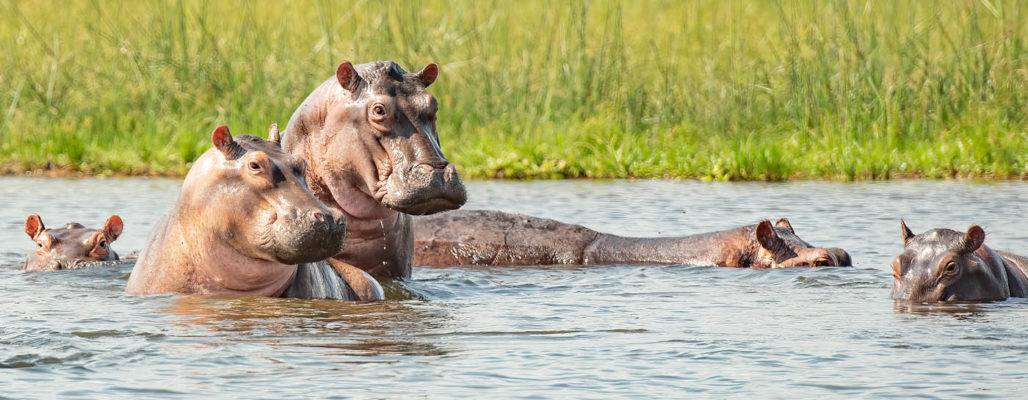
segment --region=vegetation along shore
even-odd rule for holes
[[[885,2],[607,1],[549,4],[541,1],[509,3],[423,1],[382,6],[376,3],[188,1],[124,2],[34,2],[0,1],[0,172],[13,174],[37,171],[110,175],[181,175],[208,145],[210,132],[219,122],[231,125],[234,132],[264,133],[272,121],[284,126],[297,104],[344,59],[360,62],[389,58],[414,71],[431,62],[440,63],[441,75],[432,88],[441,103],[438,124],[445,152],[465,176],[481,178],[561,178],[662,177],[725,180],[948,178],[1025,179],[1028,175],[1028,53],[1028,1]]]

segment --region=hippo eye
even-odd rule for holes
[[[101,248],[105,248],[106,246],[106,241],[102,240],[101,240],[98,245]]]
[[[44,245],[40,242],[37,242],[37,247],[38,247],[42,248],[43,246]]]
[[[251,161],[248,165],[249,169],[254,172],[261,172],[262,168],[260,164],[255,161]]]
[[[387,114],[386,113],[385,107],[381,104],[375,104],[372,108],[372,114],[377,117],[383,117]]]
[[[958,272],[958,266],[955,261],[949,261],[943,269],[941,275],[946,276],[953,276],[957,274]]]

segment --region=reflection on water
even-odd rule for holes
[[[177,193],[179,181],[148,179],[75,180],[3,178],[0,190],[0,292],[0,395],[15,398],[265,397],[284,392],[297,397],[577,397],[891,397],[1023,397],[1028,353],[1028,299],[985,304],[911,305],[891,301],[889,263],[900,248],[898,219],[904,216],[916,232],[939,226],[964,227],[975,222],[985,227],[992,247],[1028,253],[1027,184],[943,182],[736,184],[685,182],[470,182],[470,207],[503,209],[576,222],[598,229],[632,235],[678,235],[751,224],[763,218],[789,217],[798,233],[813,244],[844,247],[853,255],[856,268],[752,270],[688,266],[416,269],[413,281],[384,283],[389,302],[369,303],[226,297],[172,296],[133,297],[122,294],[132,262],[50,273],[22,273],[16,269],[33,243],[21,232],[25,215],[36,211],[55,225],[75,221],[94,227],[115,211],[126,220],[126,231],[113,247],[123,255],[141,249],[149,231]]]
[[[308,347],[320,347],[347,351],[346,355],[371,356],[386,354],[415,355],[444,355],[446,351],[433,344],[417,340],[421,334],[439,329],[444,325],[447,311],[423,307],[418,304],[395,301],[366,303],[313,300],[225,297],[178,296],[173,298],[163,311],[183,317],[179,323],[202,327],[214,334],[242,337],[249,341],[273,342],[277,345]],[[346,341],[337,341],[339,336],[347,337]]]
[[[927,304],[913,303],[905,301],[895,301],[895,311],[901,313],[905,313],[921,315],[929,315],[938,314],[943,315],[948,314],[958,318],[966,318],[983,315],[987,308],[979,304],[944,303],[938,304]]]

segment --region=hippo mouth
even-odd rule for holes
[[[402,169],[403,173],[396,173],[392,161],[388,160],[386,165],[378,169],[378,179],[373,186],[372,198],[379,203],[398,212],[414,215],[426,215],[460,208],[466,201],[466,191],[460,178],[454,167],[450,164],[440,168],[424,164],[418,164]]]
[[[390,208],[407,214],[416,215],[428,215],[440,212],[457,209],[463,205],[463,201],[455,199],[443,197],[436,197],[425,200],[408,202],[408,204],[401,204],[391,205],[384,203]]]

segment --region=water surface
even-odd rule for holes
[[[1024,398],[1028,380],[1028,301],[1016,300],[976,306],[906,307],[889,301],[889,261],[900,249],[899,217],[905,217],[915,232],[941,226],[964,229],[973,222],[984,226],[990,246],[1028,254],[1028,184],[947,182],[828,183],[806,182],[780,184],[643,181],[471,182],[469,208],[503,209],[579,223],[600,230],[632,235],[681,235],[751,224],[763,218],[789,217],[798,234],[814,244],[844,247],[852,254],[856,268],[749,270],[690,266],[648,267],[415,269],[414,279],[402,285],[417,298],[365,304],[326,301],[178,296],[132,297],[122,294],[131,266],[31,274],[17,272],[17,265],[34,246],[21,229],[28,212],[39,212],[49,227],[75,220],[95,228],[113,211],[125,218],[126,230],[112,246],[122,254],[141,249],[152,226],[174,200],[180,181],[157,179],[63,179],[1,178],[0,195],[0,397],[132,398],[147,397],[400,397],[699,397],[964,397]]]

